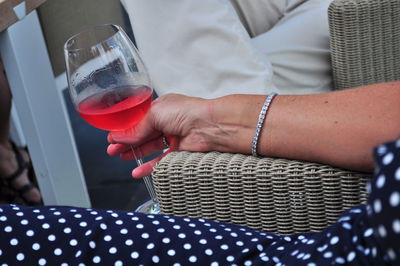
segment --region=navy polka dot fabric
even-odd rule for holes
[[[27,207],[11,205],[0,205],[0,265],[171,265],[342,265],[400,265],[400,140],[377,147],[375,151],[376,165],[375,177],[368,186],[370,193],[367,205],[355,207],[343,213],[336,223],[322,232],[298,234],[287,236],[273,234],[235,225],[200,219],[194,219],[161,215],[149,215],[132,212],[109,210],[97,210],[59,206]]]

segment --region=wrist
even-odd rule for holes
[[[210,150],[215,150],[223,152],[229,152],[251,154],[251,145],[254,134],[255,127],[257,123],[259,112],[265,100],[265,96],[249,95],[230,95],[211,100],[207,100],[205,109],[206,111],[205,116],[208,123],[203,123],[200,127],[203,135],[209,145]]]

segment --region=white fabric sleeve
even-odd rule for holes
[[[199,1],[189,0],[121,0],[130,18],[136,42],[152,79],[154,88],[158,95],[169,93],[178,93],[206,98],[213,98],[234,93],[249,94],[267,94],[273,91],[279,92],[272,83],[272,68],[267,56],[253,47],[251,40],[229,0],[203,0]]]

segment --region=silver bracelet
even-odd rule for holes
[[[261,131],[265,118],[266,114],[273,99],[273,98],[278,94],[274,92],[270,94],[269,94],[266,99],[262,107],[261,111],[259,115],[258,122],[256,127],[254,136],[252,142],[252,155],[256,157],[258,156],[257,151],[257,147],[259,135]]]

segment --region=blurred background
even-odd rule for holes
[[[106,139],[107,132],[95,128],[86,123],[75,111],[69,98],[66,81],[63,48],[65,41],[71,36],[88,27],[103,24],[117,24],[122,26],[134,42],[133,35],[128,18],[119,0],[48,0],[37,9],[41,25],[58,88],[64,97],[68,111],[75,139],[91,202],[93,208],[109,208],[123,210],[134,210],[142,203],[149,199],[143,180],[136,180],[131,177],[131,170],[136,166],[135,162],[124,162],[117,158],[111,158],[106,153],[107,144]]]

